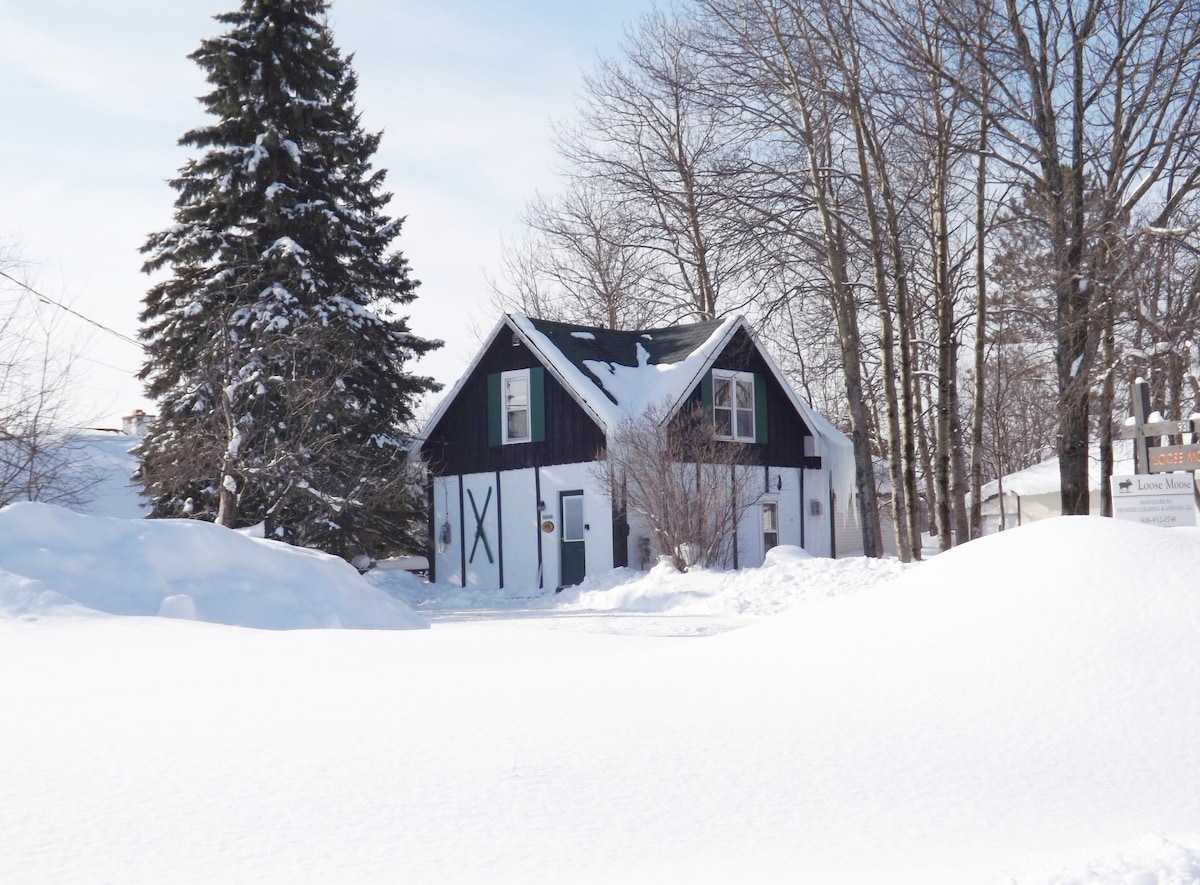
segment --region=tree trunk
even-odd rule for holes
[[[854,122],[859,169],[869,232],[873,246],[870,250],[874,287],[879,316],[886,428],[887,462],[892,494],[891,504],[898,556],[903,563],[913,560],[913,546],[911,536],[907,530],[909,507],[904,474],[899,409],[902,399],[898,396],[893,315],[888,296],[888,282],[884,262],[883,243],[893,239],[884,227],[876,209],[875,196],[868,159],[868,141],[874,141],[862,104],[862,96],[854,89],[849,101],[851,117]],[[877,161],[876,168],[886,204],[892,202],[885,166]]]
[[[986,113],[980,113],[977,148],[975,227],[976,315],[975,327],[970,470],[970,490],[971,506],[969,532],[971,539],[982,536],[982,471],[984,419],[986,398],[985,369],[988,300],[987,296],[986,219],[986,207],[988,126]],[[984,74],[981,84],[982,101],[986,102],[988,83]]]
[[[934,471],[937,507],[939,547],[943,552],[953,546],[952,497],[952,454],[955,443],[953,434],[954,414],[952,399],[954,392],[953,380],[954,360],[954,307],[949,265],[949,239],[946,197],[946,159],[943,152],[945,146],[939,145],[936,149],[932,198],[933,226],[933,273],[937,344],[936,446]]]

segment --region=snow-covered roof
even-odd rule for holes
[[[1006,475],[1003,479],[1003,493],[1025,496],[1059,493],[1061,489],[1059,459],[1052,457],[1022,470]],[[1132,440],[1114,440],[1114,460],[1113,473],[1117,475],[1133,474],[1134,470]],[[1092,446],[1089,453],[1089,489],[1099,490],[1102,482],[1099,446]],[[983,486],[981,493],[983,501],[998,497],[1001,482],[994,480]]]
[[[506,328],[519,338],[607,435],[627,419],[644,414],[648,408],[662,405],[664,420],[675,413],[738,330],[744,331],[816,438],[817,452],[831,471],[834,491],[840,499],[850,500],[854,491],[853,447],[849,439],[798,396],[742,315],[715,321],[640,330],[615,330],[531,318],[520,314],[507,314],[499,321],[471,365],[439,405],[425,427],[430,430],[438,423],[497,336]]]
[[[65,505],[78,512],[96,516],[111,516],[134,519],[147,515],[149,508],[133,478],[139,460],[131,451],[139,442],[138,437],[116,432],[86,429],[82,430],[68,429],[41,443],[46,458],[41,477],[40,500]],[[0,460],[12,455],[15,442],[0,435]]]
[[[611,330],[535,319],[512,313],[507,318],[529,346],[607,433],[615,429],[623,420],[643,414],[646,409],[663,403],[672,414],[744,320],[738,316],[718,321],[643,330]]]

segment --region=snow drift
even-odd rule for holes
[[[258,539],[196,520],[131,520],[83,515],[48,504],[20,503],[0,509],[0,615],[46,616],[51,610],[174,617],[259,628],[284,629],[324,627],[403,629],[428,626],[401,602],[370,586],[343,560],[321,553]]]
[[[1045,521],[966,545],[852,594],[809,593],[789,611],[719,636],[687,640],[541,630],[535,621],[447,623],[403,636],[383,631],[238,631],[162,618],[0,618],[0,704],[7,725],[0,732],[0,882],[169,882],[708,883],[789,883],[1191,885],[1200,875],[1200,592],[1193,577],[1200,530],[1152,528],[1095,517]],[[619,584],[624,607],[661,612],[694,604],[669,577],[654,572]],[[791,583],[821,581],[810,560],[784,552],[761,573],[766,596]],[[709,604],[746,605],[756,571],[702,576],[738,589],[707,593]],[[558,624],[589,613],[575,609],[596,587],[564,601]],[[49,575],[45,589],[73,586]]]

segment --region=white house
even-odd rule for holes
[[[799,398],[743,318],[646,330],[618,331],[545,321],[509,313],[493,329],[475,359],[429,420],[415,448],[432,475],[429,498],[434,580],[481,588],[566,586],[616,566],[650,567],[657,557],[648,528],[611,496],[591,465],[606,452],[607,438],[627,417],[642,415],[648,407],[666,404],[665,421],[686,407],[703,407],[718,426],[718,437],[744,443],[745,469],[761,472],[764,494],[760,504],[747,512],[738,528],[737,565],[758,565],[771,544],[793,544],[823,556],[833,551],[833,500],[852,500],[853,456],[849,440]]]

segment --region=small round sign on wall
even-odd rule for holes
[[[541,524],[541,528],[544,533],[552,533],[555,528],[555,523],[551,520],[544,520]]]

